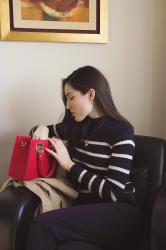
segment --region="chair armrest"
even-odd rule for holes
[[[7,189],[0,193],[0,242],[1,250],[21,250],[26,249],[26,243],[28,230],[30,221],[33,217],[40,200],[37,196],[30,191],[24,187],[20,187],[16,188],[12,187],[7,188]]]
[[[151,232],[151,249],[154,250],[161,250],[166,249],[166,189],[162,187],[159,191],[156,198],[153,209],[152,219]]]

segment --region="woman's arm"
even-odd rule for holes
[[[69,172],[70,178],[77,182],[81,184],[85,190],[88,190],[101,198],[105,200],[110,200],[114,201],[118,200],[123,199],[124,190],[128,182],[130,182],[129,173],[130,175],[131,164],[133,157],[135,144],[134,143],[134,136],[133,129],[129,126],[125,126],[122,132],[112,147],[112,151],[109,162],[108,170],[104,177],[98,174],[94,174],[91,170],[87,170],[87,168],[84,164],[80,163],[75,163],[71,168]]]
[[[30,131],[29,135],[32,136],[33,139],[46,139],[54,137],[57,137],[63,139],[64,136],[63,135],[62,125],[60,122],[59,124],[55,124],[54,126],[54,124],[45,126],[46,125],[38,125],[33,127]]]

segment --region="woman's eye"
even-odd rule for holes
[[[70,101],[74,99],[74,97],[70,97],[69,99]]]

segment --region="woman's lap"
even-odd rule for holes
[[[32,223],[33,231],[30,236],[31,237],[38,232],[39,232],[39,228],[42,228],[40,234],[46,235],[41,239],[44,241],[50,242],[46,245],[51,244],[49,249],[53,249],[51,247],[56,241],[56,246],[68,242],[76,241],[81,242],[87,242],[103,246],[103,245],[116,244],[117,241],[125,241],[126,237],[128,238],[132,237],[132,233],[136,232],[139,226],[140,220],[140,216],[139,211],[136,206],[128,203],[124,203],[118,202],[114,203],[110,203],[98,203],[85,205],[73,206],[66,208],[48,212],[41,215],[34,219]],[[47,233],[47,240],[43,238],[45,238]],[[28,248],[29,250],[34,248]]]

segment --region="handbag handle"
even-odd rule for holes
[[[48,173],[44,173],[43,171],[42,164],[42,158],[44,150],[44,144],[37,144],[36,147],[37,156],[38,168],[40,175],[45,178],[48,178],[52,176],[55,170],[54,167],[54,160],[52,156],[52,162],[50,170]]]

